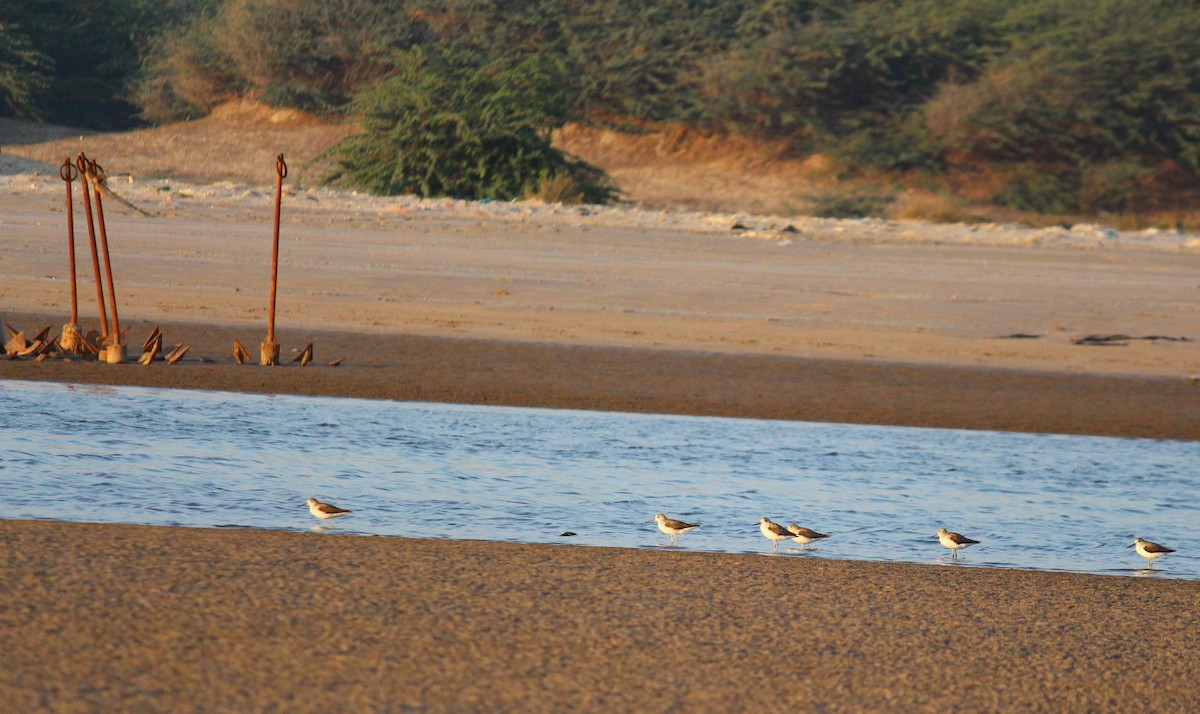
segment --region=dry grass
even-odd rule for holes
[[[885,216],[897,220],[910,220],[937,223],[975,223],[986,222],[988,218],[967,210],[963,200],[954,196],[917,191],[908,191],[899,195],[895,201],[887,207]]]

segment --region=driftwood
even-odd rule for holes
[[[313,356],[313,343],[310,342],[293,360],[293,362],[299,362],[301,367],[302,367],[312,360]]]
[[[191,346],[178,343],[173,351],[167,355],[165,359],[168,365],[173,365],[180,361],[186,354]]]
[[[247,350],[243,347],[239,341],[235,339],[233,344],[232,353],[231,351],[232,356],[238,364],[244,364],[246,360],[248,360],[250,356]]]
[[[155,342],[158,341],[161,349],[161,338],[162,334],[159,327],[155,326],[143,345],[142,352],[144,353],[151,350]]]
[[[162,336],[156,327],[150,337],[144,345],[142,354],[138,361],[144,365],[149,365],[155,360],[161,351],[162,343]]]

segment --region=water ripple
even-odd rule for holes
[[[685,548],[708,551],[769,553],[771,544],[757,533],[762,515],[828,532],[833,537],[788,555],[1129,574],[1145,574],[1143,562],[1127,546],[1135,535],[1161,541],[1180,551],[1155,566],[1166,577],[1200,578],[1200,536],[1194,529],[1200,505],[1200,444],[1180,442],[503,408],[26,383],[0,381],[0,485],[16,505],[6,510],[10,517],[233,528],[307,529],[314,526],[303,501],[313,495],[355,511],[330,532],[646,547],[666,542],[649,519],[658,511],[703,525],[680,539]],[[942,525],[983,541],[956,560],[948,559],[933,534]]]

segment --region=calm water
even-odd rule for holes
[[[755,525],[761,515],[833,534],[831,538],[790,556],[940,563],[949,562],[933,535],[941,524],[984,542],[961,553],[963,565],[1133,574],[1144,572],[1144,561],[1126,546],[1137,535],[1179,549],[1155,564],[1160,576],[1200,579],[1200,443],[486,407],[104,387],[0,381],[0,485],[6,497],[5,517],[171,525],[308,530],[315,522],[303,504],[309,495],[355,510],[331,532],[654,548],[667,541],[650,521],[656,512],[703,524],[679,540],[686,549],[770,554],[771,546]]]

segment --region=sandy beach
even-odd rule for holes
[[[106,365],[83,360],[0,360],[0,378],[377,398],[1181,439],[1200,439],[1200,238],[1175,233],[918,224],[546,205],[371,198],[296,186],[285,199],[277,324],[285,365],[274,368],[235,364],[229,352],[235,338],[254,353],[265,334],[271,224],[269,186],[112,178],[113,189],[156,215],[147,219],[106,202],[121,323],[135,352],[152,327],[192,349],[179,365]],[[1156,579],[739,555],[0,520],[0,695],[19,711],[590,711],[787,708],[809,711],[1183,711],[1200,704],[1191,676],[1200,660],[1196,617],[1200,583]],[[30,333],[65,322],[70,310],[61,180],[9,169],[0,181],[0,318]],[[95,287],[81,252],[78,289],[81,327],[97,325]],[[317,358],[302,369],[290,357],[311,341]]]
[[[0,522],[6,557],[0,563],[0,692],[13,711],[675,711],[1189,711],[1200,702],[1192,674],[1200,664],[1196,582],[789,558],[494,543],[12,521]]]

